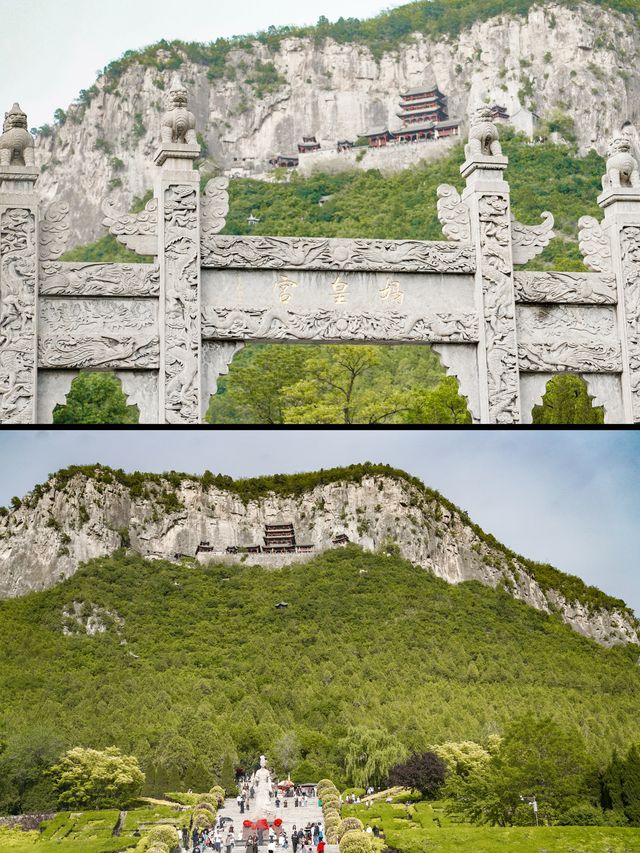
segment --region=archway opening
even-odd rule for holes
[[[226,376],[220,378],[216,395],[211,398],[205,421],[214,424],[471,424],[472,418],[456,378],[447,374],[436,352],[430,346],[392,345],[355,345],[258,344],[245,347],[235,357]]]
[[[542,405],[535,406],[532,411],[532,423],[540,425],[549,424],[604,424],[604,406],[593,406],[593,397],[589,395],[586,382],[582,377],[570,374],[562,374],[552,377],[547,383]]]
[[[114,373],[104,372],[82,372],[73,381],[64,405],[57,405],[53,413],[53,424],[139,424],[139,411],[137,406],[129,405],[120,380]]]

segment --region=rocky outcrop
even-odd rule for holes
[[[257,41],[250,50],[233,49],[228,53],[225,77],[209,81],[206,67],[187,60],[180,71],[190,94],[190,104],[212,161],[232,175],[263,172],[269,156],[293,151],[301,136],[314,133],[324,148],[335,148],[337,139],[352,139],[373,126],[401,126],[396,115],[400,91],[434,78],[449,100],[449,115],[465,119],[471,109],[484,101],[499,102],[524,128],[530,111],[544,118],[558,111],[574,118],[578,140],[585,151],[593,144],[602,151],[611,132],[624,120],[636,121],[640,99],[640,69],[634,59],[640,52],[640,33],[632,18],[588,3],[569,8],[551,3],[532,8],[526,17],[503,15],[477,23],[454,38],[413,34],[399,49],[376,59],[364,45],[286,38],[275,53]],[[154,184],[153,152],[157,144],[165,94],[172,72],[134,63],[116,83],[101,76],[88,106],[71,106],[64,124],[37,142],[37,163],[42,166],[41,189],[47,197],[57,196],[71,205],[74,242],[85,242],[101,234],[100,200],[109,196],[126,210],[134,196],[141,196]],[[270,91],[260,93],[250,81],[257,65],[273,63],[278,74]]]
[[[229,555],[227,548],[241,549],[264,543],[265,524],[293,524],[298,545],[311,545],[313,555],[336,546],[334,540],[344,537],[368,551],[398,551],[404,558],[452,584],[474,580],[490,586],[503,585],[514,597],[544,612],[558,612],[576,631],[605,645],[639,642],[636,621],[624,608],[598,609],[567,600],[557,590],[544,590],[527,567],[479,535],[456,511],[405,480],[389,476],[364,476],[361,481],[318,486],[292,498],[270,494],[259,500],[243,501],[237,494],[192,480],[145,482],[143,488],[132,489],[114,479],[108,482],[78,473],[58,488],[56,477],[0,520],[0,597],[11,597],[50,587],[73,574],[82,562],[108,554],[125,545],[150,558],[226,561],[231,559],[278,565],[300,559],[300,555]],[[91,606],[80,603],[64,615],[69,629],[96,632],[108,621],[119,627],[117,614],[96,613]],[[199,551],[202,543],[208,543],[206,552]]]

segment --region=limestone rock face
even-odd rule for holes
[[[227,548],[263,544],[266,524],[293,523],[298,545],[314,545],[313,554],[335,547],[333,539],[341,534],[368,551],[384,550],[395,542],[401,555],[421,570],[427,570],[450,583],[474,580],[493,587],[502,584],[513,596],[542,611],[560,613],[564,621],[580,633],[606,645],[640,642],[635,621],[627,612],[591,609],[582,603],[566,601],[556,590],[543,590],[526,568],[480,538],[460,516],[406,481],[388,476],[366,476],[359,482],[318,486],[301,496],[284,497],[273,494],[245,503],[236,494],[216,488],[205,489],[200,482],[182,480],[178,486],[151,482],[136,494],[118,482],[105,483],[78,473],[60,489],[52,479],[37,500],[29,496],[19,508],[0,519],[0,597],[11,597],[46,589],[71,576],[83,561],[107,555],[126,544],[146,557],[176,560],[192,557],[202,561],[240,560],[273,567],[308,557],[295,554],[229,556]],[[214,551],[196,553],[203,541]]]
[[[399,92],[433,78],[449,99],[449,115],[465,120],[472,109],[485,100],[503,105],[519,127],[526,127],[530,110],[543,118],[558,110],[572,116],[583,151],[594,145],[603,152],[608,136],[626,119],[636,122],[640,101],[640,70],[635,60],[640,52],[640,31],[630,18],[587,3],[570,9],[551,4],[531,9],[527,17],[501,16],[474,25],[455,38],[432,39],[416,33],[402,47],[377,61],[365,46],[332,42],[316,45],[312,39],[287,38],[276,53],[256,41],[252,50],[233,50],[228,54],[226,79],[209,81],[206,67],[187,61],[180,72],[190,94],[190,104],[211,159],[229,174],[263,174],[269,158],[277,153],[293,153],[302,135],[315,134],[324,149],[334,148],[338,139],[355,140],[360,133],[382,124],[396,130]],[[103,77],[97,80],[97,92],[87,107],[71,107],[65,124],[37,142],[37,163],[45,169],[39,185],[48,199],[55,195],[71,205],[73,242],[83,243],[102,235],[100,201],[108,196],[127,210],[133,197],[143,195],[154,184],[153,152],[157,145],[165,95],[172,72],[133,64],[114,85]],[[273,63],[284,82],[260,98],[249,81],[257,63]],[[407,166],[407,157],[397,145],[397,155],[384,153],[384,163],[361,162],[362,167]],[[431,142],[421,144],[426,156]],[[321,157],[317,167],[328,166]]]

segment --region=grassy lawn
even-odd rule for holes
[[[378,826],[384,831],[387,845],[407,853],[417,853],[471,851],[475,853],[582,853],[640,853],[640,829],[601,827],[481,827],[450,823],[439,803],[420,803],[407,807],[403,805],[382,803],[368,807],[361,805],[343,807],[343,816],[352,815],[359,817],[365,825]]]
[[[115,810],[75,813],[64,812],[57,815],[53,820],[44,824],[41,832],[26,832],[0,829],[0,853],[48,853],[113,853],[132,849],[140,839],[132,834],[137,830],[143,831],[159,821],[171,821],[181,825],[182,811],[163,805],[148,805],[128,812],[123,831],[119,837],[113,837],[112,833],[118,821],[119,812]]]

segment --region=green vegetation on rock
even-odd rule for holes
[[[623,754],[640,738],[640,676],[636,647],[604,648],[572,631],[555,616],[545,615],[497,590],[472,582],[453,586],[403,561],[350,547],[274,572],[253,567],[177,565],[121,553],[89,563],[68,580],[45,592],[0,602],[0,645],[5,650],[0,668],[0,732],[4,750],[0,756],[0,809],[19,810],[42,775],[42,751],[50,744],[49,756],[76,746],[100,748],[107,743],[137,757],[146,776],[146,792],[206,790],[221,779],[225,757],[249,767],[262,751],[271,752],[287,732],[294,732],[311,778],[330,777],[348,784],[347,758],[362,744],[375,749],[385,731],[402,750],[419,750],[450,741],[472,740],[488,748],[491,736],[503,733],[514,718],[532,709],[580,731],[595,767],[605,768],[615,747]],[[95,636],[63,634],[63,612],[73,601],[90,603],[124,619],[122,627]],[[20,766],[11,758],[22,743]],[[273,606],[283,600],[290,604],[284,612]]]

